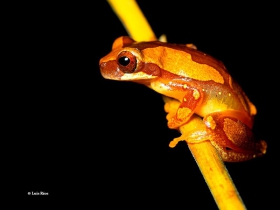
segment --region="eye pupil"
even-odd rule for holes
[[[129,58],[124,56],[125,57],[121,57],[119,58],[119,62],[122,66],[126,66],[130,63],[130,59]]]

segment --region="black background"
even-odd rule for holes
[[[113,41],[118,37],[128,34],[106,1],[96,1],[88,3],[46,3],[12,5],[9,18],[13,21],[8,31],[12,39],[10,51],[16,55],[9,67],[12,77],[10,100],[12,110],[10,120],[12,130],[7,140],[12,143],[12,154],[16,160],[11,166],[16,170],[14,180],[18,184],[12,192],[32,201],[39,200],[46,201],[66,198],[65,202],[72,203],[77,198],[84,198],[83,203],[92,206],[102,205],[104,209],[145,207],[176,209],[217,209],[215,202],[186,144],[181,142],[174,150],[167,146],[174,137],[180,136],[178,132],[167,128],[162,99],[160,95],[145,87],[134,83],[112,81],[103,79],[100,73],[98,63],[100,58],[110,52]],[[272,209],[277,203],[273,194],[278,191],[279,184],[278,159],[279,138],[277,134],[278,97],[277,73],[278,69],[277,56],[276,13],[272,12],[275,5],[253,3],[247,6],[235,3],[199,3],[189,2],[183,5],[181,1],[164,2],[138,1],[139,5],[147,18],[157,37],[166,33],[169,43],[193,43],[202,51],[211,55],[224,62],[231,74],[240,84],[258,110],[254,128],[255,135],[268,142],[268,150],[266,156],[251,161],[239,163],[226,163],[227,168],[244,202],[248,209]],[[50,196],[27,196],[27,192],[42,192],[48,192]]]

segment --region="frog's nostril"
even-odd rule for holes
[[[105,65],[105,63],[104,62],[100,62],[99,65],[100,67],[104,67]]]
[[[99,64],[100,69],[102,70],[106,67],[106,63],[104,62],[103,62]]]

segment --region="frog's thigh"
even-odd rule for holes
[[[211,142],[220,154],[223,160],[229,162],[234,162],[245,161],[253,158],[258,156],[262,156],[266,151],[266,143],[263,141],[255,142],[253,134],[251,128],[250,128],[238,119],[233,117],[233,114],[229,114],[226,110],[225,112],[221,112],[213,113],[207,116],[205,116],[203,120],[206,126],[208,134],[209,132],[213,138]],[[227,113],[231,116],[227,116]]]
[[[181,136],[172,140],[169,145],[171,148],[175,147],[179,141],[185,141],[188,143],[198,143],[206,140],[210,140],[212,137],[211,138],[211,134],[208,133],[205,125],[203,121],[200,116],[194,115],[193,115],[189,121],[185,124],[179,128],[180,132],[181,132]]]
[[[233,115],[231,116],[227,116],[228,112],[228,111],[223,112],[223,111],[220,112],[212,113],[206,116],[205,116],[203,120],[208,130],[208,132],[212,133],[215,137],[214,141],[219,142],[220,145],[242,152],[244,150],[241,148],[252,148],[253,140],[253,134],[250,128],[237,118],[233,117]]]

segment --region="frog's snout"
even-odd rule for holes
[[[118,66],[116,62],[112,60],[113,61],[102,62],[102,59],[99,64],[100,70],[101,73],[104,78],[114,80],[120,80],[124,73],[118,70]]]

